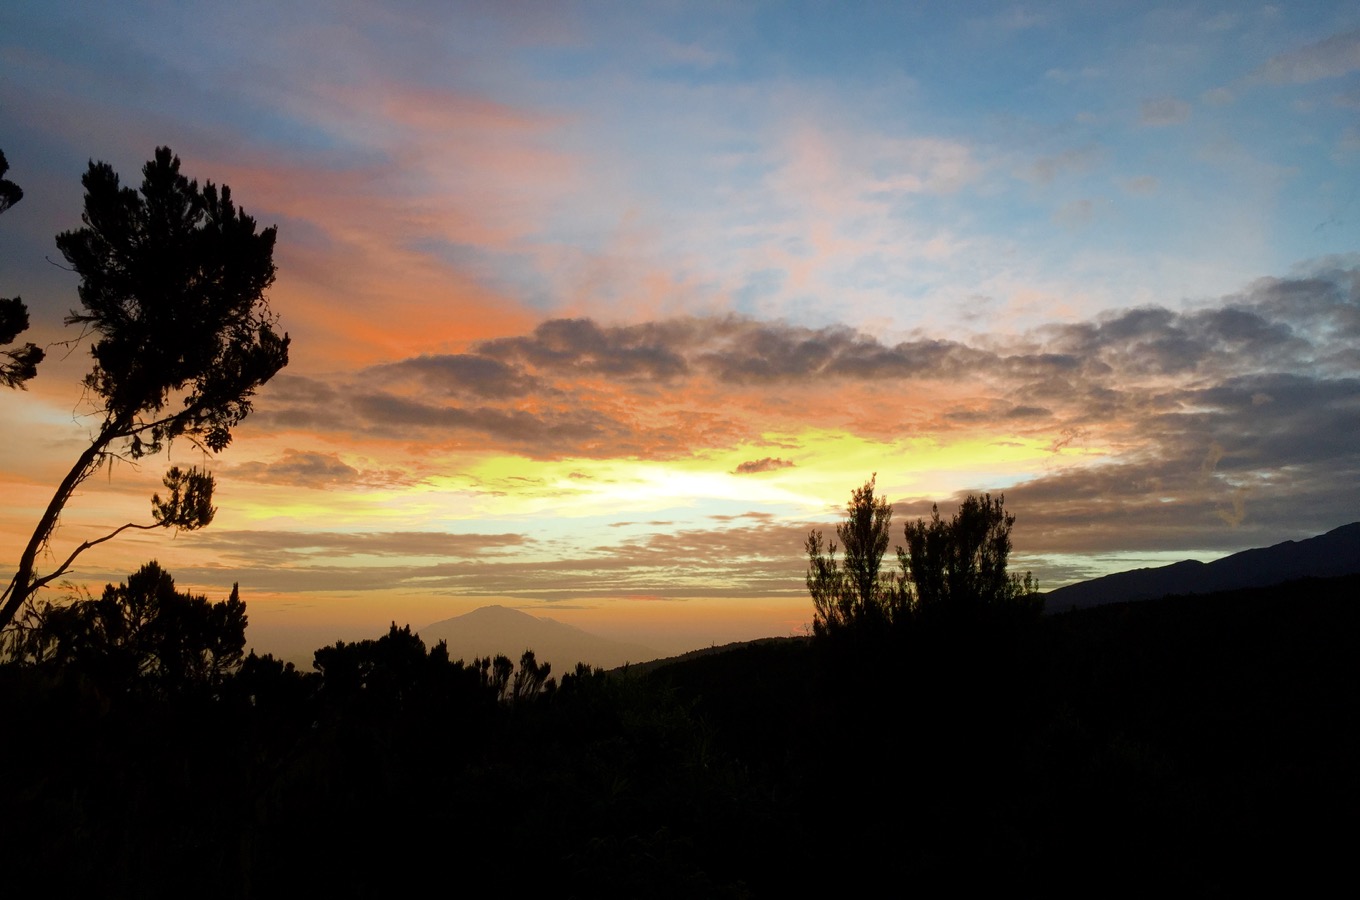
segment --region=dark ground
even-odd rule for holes
[[[543,890],[559,896],[768,897],[885,884],[895,892],[984,888],[1111,896],[1170,890],[1222,896],[1273,888],[1306,891],[1336,877],[1349,884],[1360,813],[1360,576],[1124,604],[1024,621],[948,623],[823,641],[771,640],[674,663],[644,674],[571,673],[554,692],[504,703],[476,672],[390,636],[355,650],[354,669],[303,676],[258,659],[214,689],[173,695],[102,685],[87,673],[0,666],[0,764],[7,776],[0,806],[0,855],[8,897],[35,890],[61,895],[255,897],[313,894],[360,898],[490,885],[510,897]]]

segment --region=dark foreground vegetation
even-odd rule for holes
[[[1347,577],[1200,597],[1177,597],[1040,618],[942,619],[909,628],[848,631],[829,639],[767,641],[666,666],[644,675],[578,669],[555,682],[530,659],[463,663],[398,627],[379,639],[318,650],[318,671],[302,674],[267,658],[246,657],[233,672],[182,666],[173,680],[153,666],[125,667],[117,677],[68,660],[0,666],[4,790],[0,797],[0,848],[8,894],[97,892],[107,896],[387,896],[428,885],[491,884],[505,896],[774,896],[887,884],[896,892],[975,886],[1105,895],[1172,889],[1224,895],[1267,884],[1305,889],[1347,869],[1360,807],[1360,577]]]

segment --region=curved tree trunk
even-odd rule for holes
[[[48,505],[21,555],[18,568],[3,596],[4,602],[0,610],[0,629],[8,627],[22,605],[45,580],[39,580],[34,573],[38,554],[47,543],[56,527],[62,511],[80,484],[93,473],[102,460],[109,445],[120,432],[114,423],[107,423],[99,435],[81,455],[61,483]],[[68,566],[74,558],[74,554],[67,562],[53,577]]]

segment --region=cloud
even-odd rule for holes
[[[1323,261],[1294,277],[1262,279],[1217,300],[1189,306],[1144,305],[1013,334],[890,342],[846,327],[809,328],[731,316],[674,318],[623,326],[587,320],[558,320],[445,357],[420,356],[348,374],[285,381],[258,411],[275,430],[313,422],[345,435],[554,459],[580,457],[690,458],[808,426],[828,427],[824,408],[841,417],[833,427],[861,435],[910,436],[947,445],[955,435],[1049,448],[1051,455],[1004,488],[1008,508],[1017,515],[1016,554],[1213,551],[1306,536],[1354,519],[1360,500],[1360,355],[1360,268]],[[254,590],[363,591],[394,590],[560,603],[641,595],[670,598],[800,596],[807,523],[758,512],[714,518],[689,529],[679,515],[606,528],[617,540],[568,550],[516,534],[207,531],[194,537]],[[368,472],[341,454],[290,450],[271,460],[236,467],[260,480],[337,487],[361,483]],[[926,475],[911,496],[894,498],[897,520],[928,515],[931,502],[952,503]],[[722,467],[743,476],[790,467],[790,454],[779,457],[739,456]],[[665,365],[645,365],[634,352],[644,346],[665,356]],[[476,388],[445,390],[445,379],[472,381]],[[817,461],[799,456],[799,471],[813,472]],[[999,492],[996,483],[968,487]]]
[[[315,532],[228,530],[208,530],[199,536],[205,548],[217,551],[225,557],[263,567],[294,565],[303,560],[335,560],[374,557],[477,559],[522,549],[531,543],[524,535],[509,533],[491,534],[432,532]]]
[[[720,65],[729,64],[732,60],[729,54],[711,49],[697,42],[685,43],[666,41],[660,45],[658,55],[671,64],[687,66],[700,70],[707,70]]]
[[[794,383],[823,378],[875,379],[904,378],[944,379],[956,375],[985,360],[989,354],[951,340],[921,339],[886,345],[871,337],[842,326],[811,329],[772,323],[728,320],[724,328],[695,353],[696,365],[721,381],[738,384]]]
[[[995,33],[1006,34],[1028,30],[1046,24],[1046,17],[1042,14],[1021,5],[1017,5],[990,15],[969,19],[967,23],[970,29],[979,33]]]
[[[1038,443],[1054,454],[1048,471],[1031,472],[1006,492],[1038,531],[1017,532],[1017,544],[1035,552],[1228,547],[1324,530],[1352,519],[1360,504],[1360,351],[1360,269],[1323,261],[1296,277],[1262,279],[1218,300],[1181,308],[1150,304],[1010,333],[955,340],[920,338],[891,342],[842,326],[812,328],[732,316],[678,318],[614,326],[586,319],[550,320],[520,336],[494,339],[451,357],[413,357],[361,376],[286,380],[254,416],[270,426],[320,429],[542,459],[601,458],[675,459],[763,440],[768,433],[795,435],[811,424],[889,442],[913,434],[946,444],[957,436]],[[531,565],[506,561],[489,582],[464,572],[436,576],[450,590],[540,591],[542,596],[567,597],[572,591]],[[627,551],[596,549],[614,562],[582,558],[572,584],[587,592],[602,590],[625,557],[645,569],[664,540]],[[351,479],[353,466],[336,457],[292,452],[259,475]],[[788,457],[749,458],[733,471],[745,475],[787,466]],[[672,589],[676,596],[702,590],[697,572]],[[442,388],[445,378],[475,384],[462,392]],[[657,586],[639,574],[638,592],[655,592]],[[1214,465],[1201,465],[1216,445]]]
[[[1254,80],[1276,85],[1291,84],[1301,84],[1343,76],[1360,69],[1360,29],[1334,35],[1316,43],[1272,57],[1266,63],[1253,73]]]
[[[643,596],[672,600],[694,598],[796,595],[804,590],[802,544],[808,525],[777,523],[759,517],[750,524],[664,530],[565,553],[535,553],[531,540],[516,534],[487,535],[399,532],[370,534],[243,532],[218,532],[211,546],[232,561],[232,578],[256,591],[357,592],[395,590],[556,602]],[[221,570],[176,568],[183,580],[221,581]],[[372,557],[392,559],[392,564],[373,564]],[[715,567],[721,567],[722,578],[714,579]]]
[[[1232,30],[1238,25],[1239,17],[1236,13],[1226,12],[1221,12],[1205,20],[1201,25],[1204,30],[1212,32],[1219,32]]]
[[[1044,77],[1059,84],[1068,84],[1078,81],[1095,79],[1104,77],[1105,71],[1099,68],[1087,66],[1080,69],[1051,68],[1046,71]]]
[[[1142,175],[1127,179],[1122,183],[1125,190],[1130,194],[1147,196],[1157,193],[1160,187],[1160,180],[1154,176]]]
[[[895,137],[857,131],[850,133],[829,130],[823,125],[806,124],[793,128],[786,141],[785,158],[779,170],[771,176],[768,186],[783,196],[801,199],[802,212],[814,212],[835,221],[847,221],[872,210],[888,209],[893,201],[907,196],[952,194],[978,178],[983,169],[969,143],[932,137]]]
[[[810,523],[789,524],[757,518],[750,524],[673,529],[641,535],[595,548],[589,552],[554,561],[534,562],[501,561],[490,564],[482,574],[494,595],[558,602],[590,598],[613,599],[630,594],[672,600],[712,597],[722,598],[799,596],[805,592],[803,545]],[[482,588],[475,573],[464,582],[449,584],[453,590],[474,592]],[[715,570],[723,574],[715,580]]]
[[[369,379],[391,385],[410,379],[425,390],[443,396],[468,396],[482,398],[505,398],[522,396],[543,387],[540,383],[522,370],[485,355],[461,354],[423,355],[393,363],[370,367],[365,373]]]
[[[665,381],[683,374],[686,369],[685,361],[672,350],[670,345],[684,341],[686,326],[681,320],[605,329],[589,319],[555,319],[539,324],[531,336],[499,339],[482,343],[477,349],[480,354],[497,359],[510,360],[537,368],[629,379],[634,378]]]
[[[1219,87],[1205,91],[1201,96],[1201,100],[1207,105],[1215,107],[1224,107],[1232,104],[1235,100],[1235,96],[1232,90],[1224,87]]]
[[[625,424],[601,411],[589,409],[554,409],[541,413],[520,409],[505,409],[488,406],[467,407],[426,402],[379,392],[368,392],[353,396],[350,407],[359,420],[375,432],[401,433],[413,429],[484,436],[503,446],[529,448],[541,444],[546,448],[571,446],[584,450],[595,446],[604,451],[607,445],[620,449],[628,447]]]
[[[1191,113],[1191,108],[1189,102],[1173,97],[1162,97],[1143,100],[1140,105],[1140,123],[1146,126],[1161,127],[1182,123],[1189,120]]]
[[[1349,127],[1342,134],[1336,145],[1338,154],[1345,156],[1360,153],[1360,127]]]
[[[1095,145],[1089,145],[1081,148],[1073,148],[1053,156],[1042,157],[1036,160],[1022,173],[1022,177],[1042,185],[1048,185],[1061,176],[1072,174],[1081,174],[1090,170],[1105,158],[1107,154],[1105,148]]]
[[[744,461],[736,467],[733,474],[754,474],[794,467],[795,463],[779,458],[766,457],[756,460]]]
[[[360,471],[341,461],[337,455],[285,449],[281,458],[271,463],[256,461],[235,464],[228,470],[233,477],[254,481],[317,488],[353,484],[360,480]]]
[[[1095,202],[1089,198],[1080,198],[1066,203],[1055,212],[1053,218],[1056,223],[1068,228],[1078,228],[1089,224],[1094,218],[1096,206]]]

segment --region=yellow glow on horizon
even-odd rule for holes
[[[551,522],[690,509],[697,515],[760,509],[784,517],[820,516],[840,507],[852,490],[876,472],[880,492],[894,501],[909,499],[944,500],[960,490],[1000,490],[1065,465],[1096,460],[1112,451],[1092,443],[1079,447],[1055,445],[1056,434],[1002,435],[974,432],[879,440],[837,429],[806,428],[795,432],[769,431],[756,440],[667,459],[569,457],[550,461],[496,452],[471,453],[458,451],[413,458],[404,451],[389,457],[369,446],[361,459],[349,452],[342,457],[360,469],[397,474],[395,481],[366,485],[303,486],[232,480],[224,492],[219,527],[256,529],[372,531],[487,530],[523,529],[522,520],[533,519],[558,532],[569,527]],[[763,462],[767,469],[738,474],[742,465]]]
[[[761,441],[669,460],[571,458],[547,461],[504,455],[448,461],[461,469],[458,474],[432,476],[413,492],[397,492],[394,497],[409,505],[446,503],[455,498],[466,506],[461,514],[444,505],[438,514],[445,518],[546,515],[568,518],[692,506],[706,500],[817,509],[840,498],[876,471],[881,489],[893,496],[944,496],[963,489],[995,489],[1034,476],[1057,463],[1103,456],[1109,451],[1095,447],[1053,449],[1053,436],[967,436],[956,439],[930,437],[882,442],[839,431],[809,429],[796,434],[766,434]],[[739,464],[770,458],[792,464],[750,474],[736,474]]]
[[[830,500],[838,505],[849,491],[877,472],[879,489],[895,500],[907,496],[944,496],[966,488],[986,490],[1029,478],[1061,460],[1106,455],[1104,448],[1053,448],[1053,437],[1000,436],[926,437],[882,442],[839,431],[809,429],[796,435],[767,435],[767,446],[781,447],[782,453],[765,454],[794,461],[797,465],[743,478],[758,479],[800,496],[806,505],[817,506]]]

